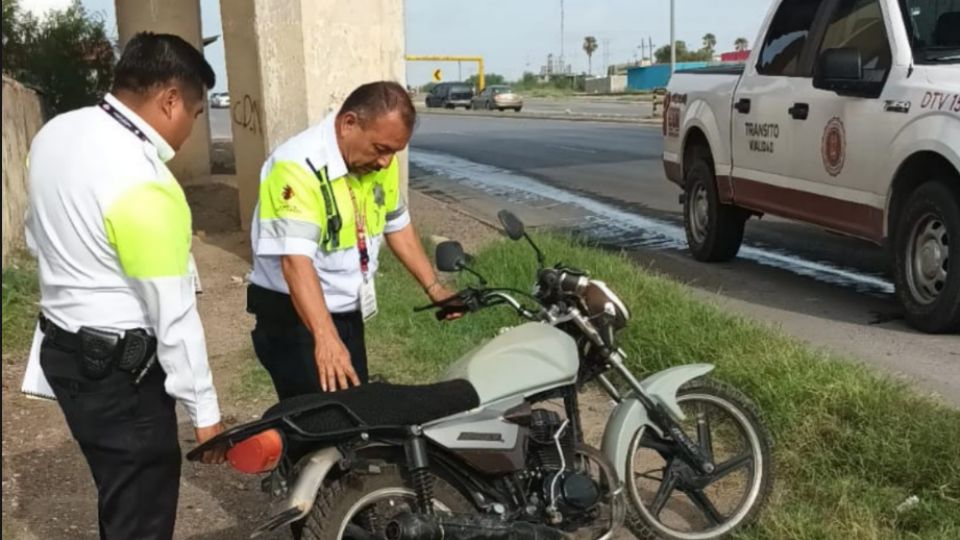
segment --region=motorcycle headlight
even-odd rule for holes
[[[619,330],[625,327],[631,316],[630,312],[623,301],[602,281],[590,280],[583,292],[582,298],[588,317],[595,317],[604,314],[609,316],[614,329]]]

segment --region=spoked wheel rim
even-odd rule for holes
[[[707,191],[702,183],[698,182],[692,188],[690,195],[690,202],[688,208],[688,221],[690,224],[691,233],[697,243],[700,244],[704,243],[708,233],[709,221],[709,203]]]
[[[906,259],[907,281],[912,296],[919,304],[928,305],[934,303],[946,285],[950,251],[948,232],[946,225],[940,216],[930,213],[917,220],[910,233]]]
[[[717,469],[710,475],[700,477],[678,457],[665,457],[656,450],[659,437],[643,427],[635,435],[630,448],[631,465],[626,481],[633,508],[642,514],[646,523],[671,536],[686,540],[700,540],[718,537],[732,530],[741,524],[758,501],[763,483],[764,459],[760,437],[752,423],[736,405],[721,397],[709,394],[689,393],[677,398],[687,417],[681,424],[685,430],[714,460]]]
[[[389,522],[396,516],[405,512],[415,512],[417,508],[416,495],[413,490],[399,487],[390,487],[373,491],[360,499],[349,509],[339,529],[337,538],[343,539],[366,540],[373,538],[385,538],[384,530]],[[443,513],[451,513],[450,508],[434,498],[433,504],[435,511]]]

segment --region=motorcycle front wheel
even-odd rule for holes
[[[710,457],[716,468],[711,474],[701,475],[683,459],[672,442],[646,426],[637,431],[631,443],[625,480],[631,509],[627,527],[639,539],[661,538],[675,540],[710,540],[724,538],[754,521],[766,504],[773,486],[772,439],[755,405],[745,396],[733,387],[709,378],[699,378],[684,385],[678,393],[677,402],[687,418],[681,422],[682,428]]]
[[[395,516],[408,512],[415,512],[417,508],[416,496],[412,482],[406,472],[396,465],[390,464],[382,467],[379,473],[350,473],[324,486],[318,494],[313,507],[303,523],[301,540],[367,540],[371,538],[385,538],[385,528]],[[472,506],[462,494],[442,479],[435,476],[433,484],[433,502],[435,513],[466,513],[472,511]]]

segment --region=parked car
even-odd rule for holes
[[[497,110],[502,111],[506,109],[512,109],[516,112],[520,112],[523,106],[523,101],[520,95],[514,92],[509,86],[503,85],[492,85],[487,87],[478,95],[472,99],[472,107],[475,109]]]
[[[224,92],[210,94],[210,103],[212,108],[230,108],[230,97],[228,93]]]
[[[678,72],[669,83],[663,125],[665,175],[683,188],[684,219],[689,247],[696,260],[725,261],[737,255],[748,217],[768,213],[813,224],[888,247],[897,296],[911,325],[930,333],[960,332],[960,83],[960,1],[914,0],[777,0],[768,14],[759,43],[745,66]]]
[[[441,83],[434,87],[426,97],[426,106],[429,108],[442,108],[453,109],[461,106],[467,109],[471,109],[471,101],[474,95],[473,87],[465,83],[460,83],[453,82],[449,83]]]

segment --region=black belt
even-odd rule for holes
[[[60,349],[81,354],[83,372],[91,378],[96,379],[106,376],[113,367],[136,376],[136,385],[155,362],[157,340],[143,329],[128,330],[123,337],[117,334],[84,327],[75,333],[61,328],[41,314],[39,318],[40,329],[44,334],[45,340]]]
[[[251,283],[248,287],[247,294],[247,311],[257,316],[257,324],[271,328],[290,328],[303,324],[289,294],[271,290]],[[331,317],[336,320],[344,320],[362,317],[361,312],[357,310],[352,312],[331,313]]]
[[[48,320],[42,313],[39,317],[39,326],[45,337],[44,338],[57,347],[68,352],[74,352],[82,350],[80,334],[67,331]]]

